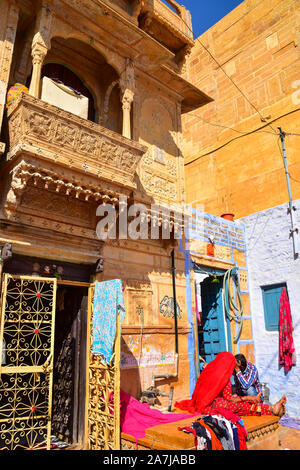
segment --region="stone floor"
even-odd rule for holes
[[[300,450],[300,430],[297,430],[289,427],[283,426],[280,425],[279,430],[280,449],[285,450],[283,449],[296,450]]]

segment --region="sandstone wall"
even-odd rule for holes
[[[287,199],[287,191],[281,153],[278,145],[277,126],[289,133],[300,133],[300,76],[299,43],[300,13],[299,2],[294,0],[272,0],[262,1],[245,0],[242,4],[205,33],[199,39],[224,69],[222,70],[197,40],[188,63],[188,78],[215,100],[200,110],[186,114],[183,126],[187,202],[191,204],[203,203],[206,211],[218,215],[231,210],[238,217],[284,203]],[[293,178],[300,180],[300,167],[298,153],[300,136],[287,136],[286,146],[290,173]],[[292,180],[292,191],[295,199],[300,196],[300,184]],[[242,93],[232,84],[230,77],[237,85]],[[243,92],[253,105],[252,107],[245,98]],[[261,117],[266,118],[265,122],[261,122]]]

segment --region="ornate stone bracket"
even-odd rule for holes
[[[144,0],[134,0],[132,4],[132,17],[133,15],[136,19],[138,17],[141,12],[142,8],[144,5]]]
[[[188,44],[181,49],[180,50],[176,55],[176,61],[180,68],[182,73],[186,72],[185,71],[187,60],[190,55],[192,51],[192,45]]]
[[[30,164],[22,160],[12,171],[10,188],[7,195],[5,208],[12,210],[12,209],[16,210],[20,202],[21,197],[29,182],[36,186],[62,194],[86,201],[86,202],[91,200],[97,202],[101,201],[116,206],[119,200],[117,194],[110,191],[99,191],[99,186],[93,185],[82,186],[73,181],[62,179],[58,173],[45,169],[41,170]]]

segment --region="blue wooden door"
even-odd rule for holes
[[[203,331],[202,336],[202,350],[204,354],[206,362],[209,362],[214,359],[219,352],[226,350],[226,336],[222,297],[222,281],[219,283],[212,283],[212,278],[210,277],[204,280],[201,284],[202,314],[202,327]]]

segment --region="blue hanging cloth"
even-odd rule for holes
[[[122,283],[120,279],[108,280],[110,281],[98,282],[95,285],[93,307],[93,336],[92,353],[96,355],[101,355],[104,360],[108,365],[111,361],[114,350],[117,322],[117,317],[120,313],[120,321],[121,325],[125,315],[125,308],[122,287]]]

